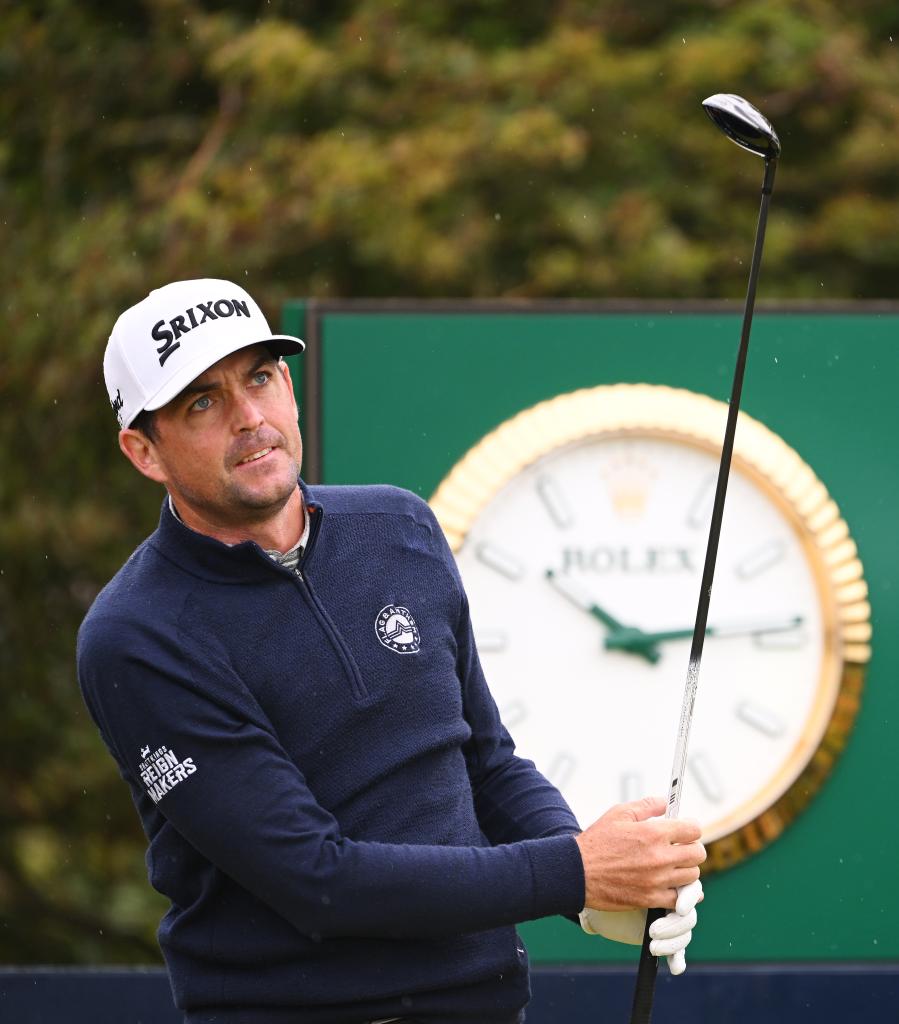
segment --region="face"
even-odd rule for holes
[[[277,514],[296,490],[302,455],[295,400],[287,366],[274,358],[262,344],[239,350],[213,365],[156,414],[157,439],[151,442],[136,430],[122,430],[119,440],[124,452],[143,474],[166,485],[181,515],[192,514],[209,523],[231,526],[262,522]]]

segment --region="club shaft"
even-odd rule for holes
[[[670,781],[666,817],[676,818],[679,811],[688,740],[710,605],[711,595],[740,404],[760,265],[767,221],[768,208],[776,166],[776,160],[766,161],[758,222],[745,304],[740,343],[738,350],[717,481],[691,647],[677,740]]]
[[[700,665],[710,604],[712,587],[746,363],[759,271],[767,221],[768,207],[776,169],[776,159],[767,159],[765,165],[761,201],[744,310],[743,322],[726,425],[692,641],[669,789],[666,817],[675,819],[679,812],[688,741],[698,683]],[[648,910],[629,1024],[650,1024],[658,959],[649,954],[649,930],[652,923],[665,914],[663,910]]]

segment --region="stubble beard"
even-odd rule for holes
[[[240,482],[230,477],[225,489],[224,506],[233,513],[233,518],[257,521],[264,520],[277,513],[285,506],[298,486],[299,471],[300,467],[291,455],[290,460],[291,472],[285,470],[284,477],[263,488],[251,488],[242,486]]]
[[[234,526],[264,522],[276,515],[284,508],[299,485],[301,449],[293,451],[289,440],[282,435],[278,447],[288,458],[289,464],[277,478],[261,486],[245,486],[235,476],[236,466],[226,470],[224,485],[211,494],[205,489],[201,491],[191,484],[190,479],[172,479],[173,489],[191,506],[203,514],[209,521],[225,523]]]

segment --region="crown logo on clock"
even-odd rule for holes
[[[648,462],[642,458],[624,457],[614,460],[602,470],[612,507],[619,518],[625,520],[637,520],[643,517],[654,479],[656,474]]]

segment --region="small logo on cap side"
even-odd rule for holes
[[[159,356],[159,363],[162,367],[171,354],[180,347],[179,338],[207,321],[234,316],[251,316],[247,302],[239,299],[218,299],[196,305],[173,317],[167,321],[163,319],[155,323],[150,335],[154,340],[163,342],[162,346],[156,349]]]
[[[120,389],[117,389],[115,398],[111,400],[111,407],[120,425],[122,424],[122,420],[121,411],[124,404],[124,400],[121,395]]]

